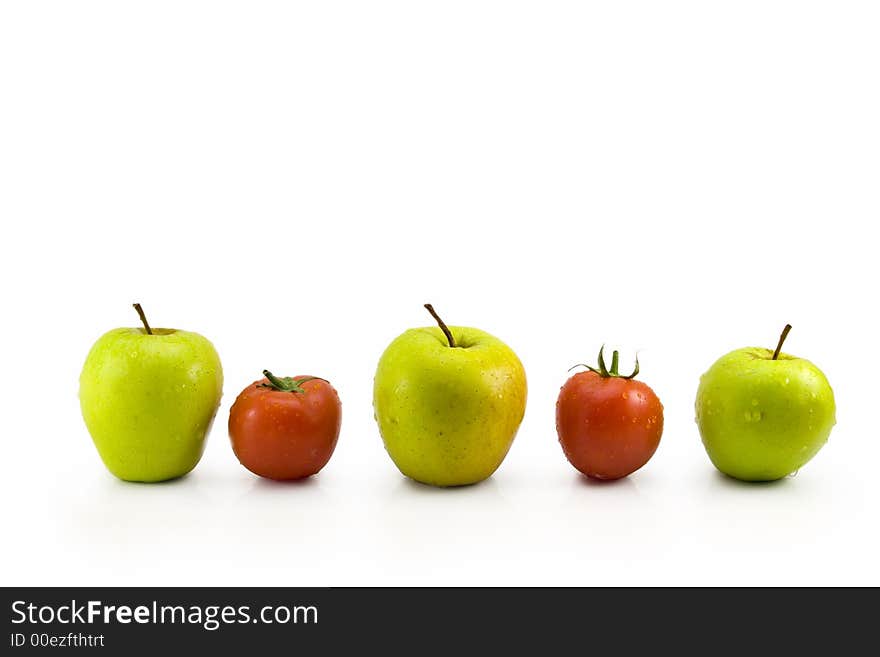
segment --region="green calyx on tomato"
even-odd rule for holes
[[[299,379],[290,377],[277,377],[268,370],[263,370],[263,374],[270,383],[259,383],[258,387],[270,388],[282,392],[299,393],[303,393],[307,392],[301,387],[303,383],[312,380],[325,380],[318,377],[304,377]]]
[[[630,380],[635,378],[639,372],[639,366],[638,355],[636,355],[634,369],[630,375],[626,376],[621,375],[618,370],[619,364],[619,353],[617,350],[613,351],[611,367],[607,368],[604,357],[604,344],[600,349],[598,357],[598,369],[586,364],[578,364],[569,369],[569,371],[578,367],[584,367],[604,378],[615,377]]]

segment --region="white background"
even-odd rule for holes
[[[880,210],[880,10],[875,2],[311,2],[58,2],[3,3],[0,13],[0,216],[2,220],[2,553],[0,579],[4,584],[187,585],[880,584],[878,500],[876,224]],[[385,344],[408,327],[430,324],[423,302],[432,301],[449,323],[477,326],[502,337],[524,361],[531,389],[526,417],[507,460],[489,481],[470,488],[439,491],[404,480],[384,452],[370,409],[373,371]],[[203,460],[190,476],[162,485],[122,484],[104,470],[81,420],[77,396],[78,374],[91,343],[110,327],[137,325],[131,302],[141,301],[154,325],[198,331],[214,341],[225,367],[225,395]],[[704,454],[692,414],[699,374],[730,348],[773,345],[786,321],[794,325],[785,351],[811,359],[825,371],[836,392],[839,420],[828,445],[797,476],[771,485],[744,485],[717,475]],[[556,443],[554,401],[570,365],[592,359],[602,342],[623,349],[623,368],[640,349],[643,375],[665,403],[666,427],[659,451],[644,469],[618,484],[592,485],[570,467]],[[343,429],[336,454],[323,472],[306,483],[285,485],[259,480],[237,464],[225,436],[228,410],[237,393],[267,367],[280,374],[310,373],[331,379],[343,399]]]

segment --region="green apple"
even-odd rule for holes
[[[109,331],[99,338],[88,354],[81,374],[79,395],[83,417],[100,456],[111,473],[126,481],[156,482],[183,476],[194,468],[202,455],[207,435],[220,402],[223,378],[220,360],[212,344],[199,334],[173,329],[151,329],[139,305],[135,304],[145,328],[120,328]]]
[[[489,477],[499,466],[509,450],[524,415],[527,393],[525,371],[516,354],[498,338],[478,329],[445,325],[430,305],[425,305],[440,326],[407,330],[391,343],[380,358],[374,381],[374,413],[387,452],[402,474],[424,483],[437,486],[458,486],[476,483]]]
[[[787,325],[781,336],[776,350],[754,347],[735,350],[719,358],[701,378],[696,399],[696,419],[704,446],[712,462],[721,472],[738,479],[748,481],[770,481],[779,479],[795,472],[810,460],[826,442],[835,423],[835,402],[832,388],[821,370],[808,360],[781,353],[781,347],[791,327]]]

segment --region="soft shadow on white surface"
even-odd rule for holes
[[[340,472],[321,474],[303,482],[281,483],[258,479],[235,464],[205,468],[178,480],[157,485],[124,483],[104,473],[56,497],[53,508],[35,512],[54,521],[35,525],[28,535],[8,545],[8,582],[124,584],[256,584],[275,585],[408,584],[558,584],[795,582],[809,576],[809,565],[842,540],[859,556],[870,546],[868,529],[840,515],[840,505],[854,494],[843,487],[832,494],[825,479],[804,474],[775,483],[755,486],[732,480],[701,464],[677,480],[649,467],[617,482],[595,482],[556,461],[552,467],[506,468],[481,484],[453,489],[438,489],[411,481],[390,468],[346,480]],[[12,567],[16,560],[40,560],[40,571],[23,573]],[[846,577],[846,563],[827,567],[827,577]]]

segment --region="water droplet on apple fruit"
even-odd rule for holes
[[[621,398],[625,400],[629,398],[629,396],[627,392],[623,392],[621,396]]]
[[[758,406],[759,404],[759,400],[757,399],[752,399],[751,403],[752,403],[753,406]]]

